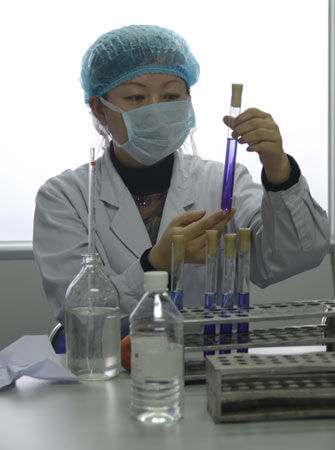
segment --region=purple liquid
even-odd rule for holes
[[[232,324],[221,324],[220,327],[220,344],[231,344],[232,340]],[[225,350],[219,350],[219,354],[227,354],[231,353],[231,350],[227,350],[229,349]]]
[[[248,342],[249,323],[247,322],[237,323],[238,343],[243,343]],[[238,307],[242,309],[246,309],[249,308],[249,293],[243,293],[245,294],[240,293],[242,294],[238,294]],[[242,348],[237,350],[238,353],[248,353],[248,349],[244,349]]]
[[[220,343],[223,344],[230,344],[232,341],[232,324],[227,324],[225,323],[220,325]],[[234,296],[233,292],[228,294],[223,294],[222,297],[222,308],[224,308],[228,310],[233,309],[234,303]],[[220,349],[219,354],[227,354],[232,352],[229,350],[221,350]],[[222,314],[222,318],[223,317],[227,316],[224,314]]]
[[[226,154],[224,174],[223,185],[222,199],[221,206],[222,210],[226,211],[230,211],[232,206],[234,179],[235,167],[237,144],[237,139],[228,138],[227,141]]]
[[[245,294],[239,293],[238,296],[238,307],[241,308],[249,308],[249,293],[243,293]]]
[[[210,345],[214,343],[214,341],[216,330],[216,325],[214,324],[209,324],[204,326],[204,345]],[[207,355],[211,355],[215,354],[215,351],[204,351],[203,353],[205,358]]]
[[[183,291],[173,291],[170,293],[171,297],[172,301],[173,301],[179,310],[183,309]]]
[[[216,293],[212,293],[214,294],[205,294],[205,308],[208,309],[215,309],[216,307],[216,303],[217,297]]]
[[[209,324],[204,326],[204,345],[210,345],[214,340],[216,332],[216,325],[214,324]],[[217,296],[214,292],[213,294],[205,294],[205,308],[210,310],[216,308],[216,302]],[[215,354],[215,352],[213,351],[204,351],[204,357]]]

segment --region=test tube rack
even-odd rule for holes
[[[199,354],[205,351],[217,352],[221,350],[230,350],[235,353],[239,349],[254,348],[326,345],[328,350],[333,349],[335,342],[335,300],[319,300],[289,301],[269,304],[260,304],[244,309],[235,307],[228,311],[221,308],[210,310],[199,307],[186,307],[181,310],[184,320],[185,381],[205,380],[206,376],[205,363],[205,358],[193,360],[191,356],[193,352]],[[233,333],[227,336],[218,333],[219,327],[216,327],[217,334],[205,338],[201,330],[205,324],[219,324],[229,323],[233,324]],[[254,325],[245,336],[234,330],[234,323],[248,322]],[[301,319],[310,319],[319,322],[318,324],[298,326],[294,324]],[[289,326],[281,327],[273,327],[274,321],[284,321]],[[256,329],[258,323],[262,323],[262,328]]]
[[[212,355],[207,357],[206,362],[207,394],[207,408],[215,423],[298,418],[321,417],[335,417],[335,352],[317,352],[294,355],[250,355],[246,354]]]

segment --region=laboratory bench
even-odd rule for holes
[[[335,419],[286,420],[215,424],[207,411],[206,385],[202,383],[185,385],[185,409],[183,419],[175,424],[167,426],[162,425],[150,426],[141,424],[132,419],[129,414],[130,390],[130,374],[122,372],[119,376],[107,382],[50,382],[24,377],[0,391],[0,450],[80,450],[109,449],[128,450],[202,449],[284,450],[335,449]]]

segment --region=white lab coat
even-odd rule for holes
[[[278,192],[266,192],[261,185],[254,183],[245,166],[237,164],[235,173],[234,202],[237,212],[227,227],[227,232],[235,232],[242,227],[252,227],[251,266],[251,280],[260,287],[264,287],[320,264],[329,247],[329,227],[326,213],[311,197],[306,180],[301,176],[299,182],[287,190]],[[88,238],[88,163],[73,171],[68,170],[46,182],[37,193],[34,226],[34,254],[41,273],[43,285],[55,318],[64,324],[64,303],[66,288],[80,269],[81,255],[87,252]],[[110,275],[119,293],[122,317],[122,334],[127,333],[127,318],[143,294],[143,272],[139,259],[144,251],[152,245],[144,224],[133,198],[112,164],[109,153],[105,152],[104,156],[97,160],[96,245],[103,262],[106,273]],[[208,215],[220,209],[223,177],[223,165],[217,162],[202,160],[198,157],[180,154],[176,152],[170,188],[167,195],[159,231],[158,239],[174,217],[193,209],[206,209]],[[204,281],[204,265],[186,264],[184,278],[184,305],[203,305]]]

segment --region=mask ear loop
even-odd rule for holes
[[[103,97],[99,97],[99,99],[103,105],[112,110],[121,114],[122,115],[125,111],[120,108],[117,106],[109,102],[105,99]],[[112,136],[107,127],[100,124],[99,123],[99,128],[103,128],[104,129],[103,131],[104,135],[108,135],[109,141],[112,140],[115,145],[119,147],[122,147],[123,144],[121,144],[113,137]],[[98,133],[100,132],[97,129]],[[108,142],[108,146],[109,148],[109,144]]]
[[[200,158],[197,153],[197,149],[194,134],[196,131],[196,127],[193,127],[190,132],[186,139],[182,145],[177,151],[181,164],[182,172],[184,179],[184,183],[192,174],[192,170],[193,164],[195,160]],[[190,162],[185,163],[184,158],[187,154],[195,157],[190,166]]]
[[[112,110],[117,112],[121,113],[121,114],[125,112],[125,111],[113,104],[109,102],[105,99],[103,97],[99,97],[99,99],[103,105]]]
[[[92,122],[95,129],[99,135],[100,137],[99,144],[96,146],[97,156],[100,156],[100,153],[104,153],[104,151],[109,149],[110,145],[110,141],[113,141],[112,136],[107,127],[102,125],[97,118],[93,115],[92,111],[89,112],[92,118]]]
[[[110,148],[110,142],[113,141],[116,145],[121,146],[112,135],[109,130],[107,126],[102,125],[96,117],[92,113],[92,111],[90,111],[92,118],[93,125],[98,134],[102,137],[99,143],[95,148],[97,149],[97,155],[104,152]],[[122,114],[124,111],[120,108],[104,99],[103,97],[99,97],[99,99],[103,105],[110,109]]]

